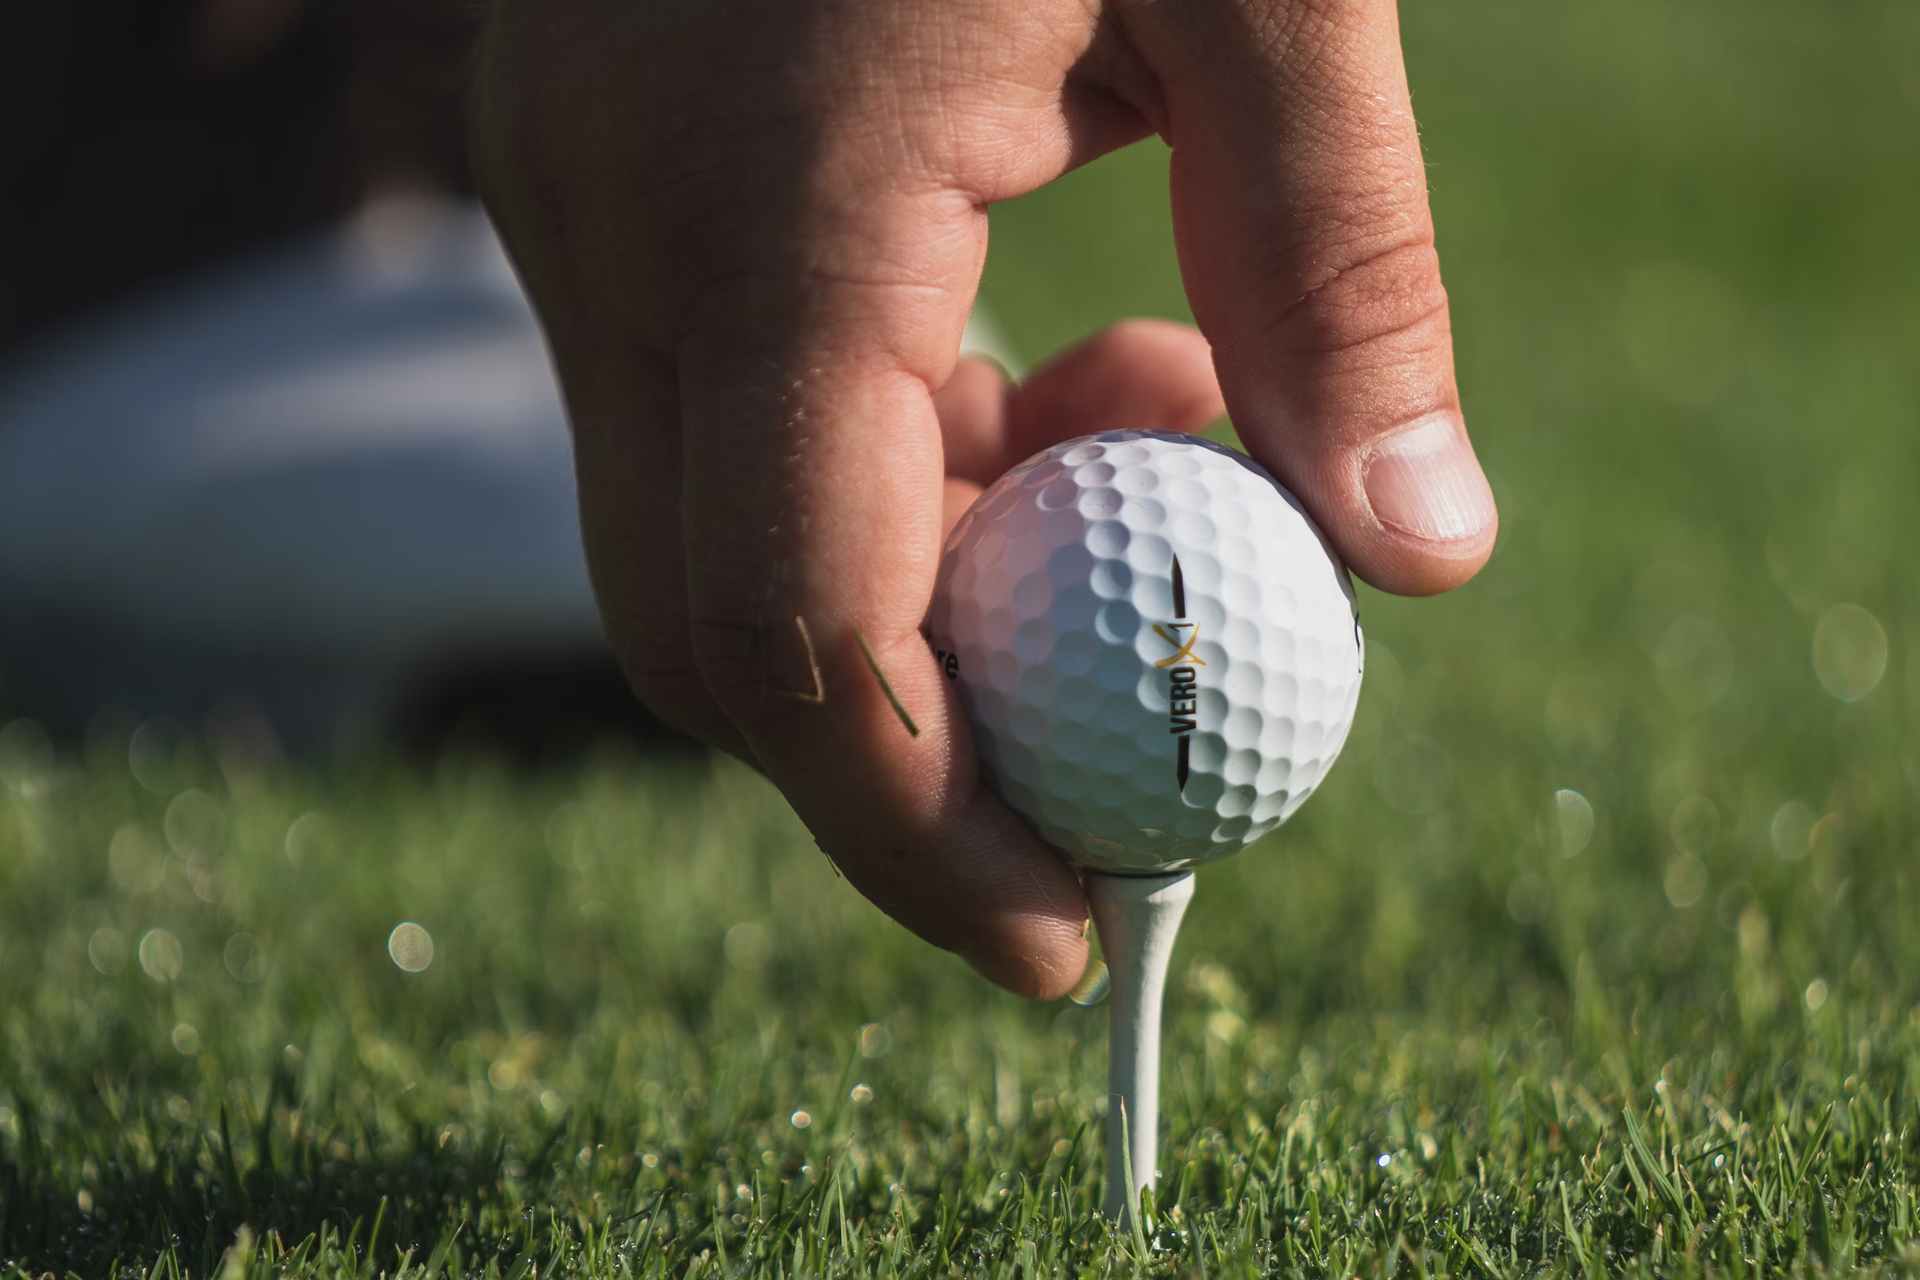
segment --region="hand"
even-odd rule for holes
[[[1448,323],[1392,0],[576,0],[499,0],[485,40],[475,102],[476,152],[486,196],[545,324],[574,424],[586,548],[609,633],[634,686],[653,711],[763,768],[855,886],[905,925],[1011,989],[1042,998],[1064,993],[1085,967],[1085,902],[1075,873],[979,785],[966,721],[920,636],[944,529],[981,482],[1055,439],[1120,425],[1194,429],[1227,408],[1249,449],[1303,500],[1356,573],[1390,592],[1437,593],[1470,578],[1491,551],[1496,513],[1458,414]],[[1009,392],[987,366],[955,360],[986,250],[987,208],[1153,131],[1173,145],[1172,197],[1181,263],[1200,333],[1144,323],[1111,329]],[[862,637],[920,732],[911,736],[860,652]]]

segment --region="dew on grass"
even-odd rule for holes
[[[1067,998],[1077,1005],[1093,1006],[1102,1002],[1109,993],[1111,982],[1109,969],[1101,960],[1090,960],[1080,979],[1068,993]]]
[[[233,979],[245,983],[255,983],[262,980],[266,973],[266,962],[264,949],[258,939],[246,932],[237,932],[229,938],[223,950],[223,963]]]
[[[283,852],[288,862],[298,865],[317,860],[331,834],[331,820],[322,813],[310,811],[301,814],[289,824],[283,843]]]
[[[113,976],[121,972],[126,962],[128,948],[125,937],[117,930],[110,927],[103,927],[94,931],[89,940],[87,949],[90,962],[101,974]]]
[[[1822,979],[1816,978],[1809,983],[1804,992],[1804,1002],[1809,1012],[1817,1012],[1827,1003],[1829,996],[1828,984]]]
[[[192,1057],[198,1054],[200,1046],[200,1038],[196,1028],[192,1024],[183,1022],[176,1025],[171,1034],[171,1041],[176,1051],[184,1056]]]
[[[179,976],[184,964],[184,951],[178,939],[169,931],[163,928],[153,928],[143,936],[138,947],[138,956],[142,969],[154,980],[162,983],[171,982]]]
[[[1591,841],[1596,823],[1596,816],[1592,805],[1582,793],[1576,790],[1563,788],[1556,791],[1544,808],[1537,825],[1537,833],[1543,845],[1563,857],[1575,857],[1586,849]]]
[[[850,1098],[855,1104],[864,1105],[871,1102],[874,1097],[874,1091],[867,1085],[863,1083],[857,1083],[850,1092]]]
[[[807,1129],[812,1123],[812,1116],[806,1110],[796,1110],[790,1117],[790,1124],[797,1129]]]
[[[1724,888],[1717,898],[1716,915],[1723,929],[1730,933],[1738,934],[1743,913],[1755,902],[1755,895],[1751,886],[1745,881],[1735,881]]]
[[[1680,801],[1674,810],[1669,822],[1669,832],[1675,847],[1686,854],[1701,855],[1711,850],[1719,831],[1719,814],[1711,800],[1700,794],[1690,794]]]
[[[43,790],[52,776],[55,758],[51,741],[43,727],[31,719],[18,718],[0,728],[0,782],[23,797],[31,797]]]
[[[409,973],[423,972],[430,966],[434,957],[434,943],[428,931],[422,925],[409,921],[398,924],[389,935],[388,951],[395,965]]]
[[[872,1060],[884,1057],[893,1046],[893,1036],[884,1024],[875,1022],[863,1025],[858,1033],[859,1049],[863,1057]]]
[[[1845,702],[1858,701],[1878,687],[1887,667],[1889,646],[1885,631],[1872,613],[1854,604],[1838,604],[1823,613],[1816,626],[1812,649],[1812,664],[1821,686],[1835,699]]]
[[[192,748],[189,731],[175,719],[164,716],[146,720],[133,731],[128,744],[128,763],[133,776],[143,787],[157,795],[171,796],[185,788]]]
[[[723,949],[728,962],[736,968],[747,971],[755,971],[763,967],[770,957],[772,948],[767,930],[760,924],[753,922],[742,922],[732,926],[725,935]]]
[[[216,799],[203,790],[187,789],[174,796],[168,805],[163,820],[163,830],[169,846],[184,858],[206,857],[219,853],[225,841],[227,821],[224,809]]]
[[[1667,897],[1675,908],[1686,908],[1695,905],[1704,895],[1708,886],[1708,876],[1704,864],[1692,853],[1682,853],[1668,861],[1663,879],[1663,886]]]
[[[1782,805],[1776,812],[1769,826],[1770,844],[1776,854],[1784,859],[1794,860],[1804,856],[1810,849],[1812,832],[1818,820],[1812,809],[1801,800],[1791,800]]]

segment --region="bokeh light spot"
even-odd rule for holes
[[[1886,633],[1873,614],[1854,604],[1841,604],[1827,610],[1817,622],[1812,649],[1812,660],[1817,679],[1829,694],[1840,701],[1853,702],[1868,695],[1880,684],[1888,663],[1889,646]]]
[[[176,795],[168,805],[163,822],[163,829],[170,847],[183,857],[204,857],[217,854],[224,845],[227,825],[226,815],[220,803],[206,792],[189,788]]]
[[[398,967],[409,973],[418,973],[428,969],[434,957],[434,942],[428,931],[419,924],[408,921],[397,925],[391,932],[388,942],[389,955]]]
[[[13,720],[0,729],[0,782],[22,796],[32,796],[42,789],[51,776],[54,764],[54,753],[49,737],[41,726],[33,720],[23,718]]]
[[[893,1046],[893,1036],[884,1024],[875,1022],[863,1025],[858,1033],[859,1048],[862,1056],[868,1059],[878,1059],[886,1055]]]
[[[90,938],[87,949],[90,962],[101,973],[108,976],[118,975],[124,967],[128,950],[125,938],[119,931],[109,927],[103,927],[96,930]]]
[[[157,795],[170,796],[185,788],[192,749],[190,735],[184,726],[169,717],[157,717],[140,724],[129,738],[128,763],[134,778],[144,787]]]
[[[154,981],[170,982],[179,976],[184,964],[184,953],[181,944],[173,934],[164,928],[154,928],[144,935],[139,943],[138,956],[142,968]]]
[[[1697,794],[1691,794],[1681,800],[1672,813],[1669,824],[1669,832],[1676,848],[1687,854],[1701,855],[1710,851],[1718,835],[1720,823],[1717,809],[1707,797]]]
[[[1563,788],[1555,792],[1543,813],[1539,832],[1543,845],[1565,857],[1571,858],[1583,852],[1590,844],[1596,825],[1596,816],[1592,805],[1580,791]]]
[[[246,932],[237,932],[229,938],[223,950],[223,962],[231,976],[238,981],[245,983],[254,983],[262,980],[266,973],[266,962],[264,949],[258,939]]]
[[[748,971],[756,971],[764,966],[771,956],[772,944],[766,929],[758,923],[744,922],[732,926],[725,935],[723,947],[727,959],[735,968]]]
[[[1664,889],[1667,897],[1675,908],[1686,908],[1695,905],[1705,894],[1708,887],[1708,875],[1705,867],[1699,858],[1689,853],[1681,853],[1667,862],[1664,877]]]
[[[1810,849],[1812,833],[1818,819],[1813,810],[1801,800],[1792,800],[1785,803],[1776,811],[1769,828],[1770,843],[1775,853],[1783,859],[1794,860],[1804,856]]]

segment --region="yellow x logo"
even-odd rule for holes
[[[1177,649],[1176,653],[1155,663],[1156,670],[1179,665],[1207,665],[1204,661],[1193,654],[1193,648],[1199,636],[1199,624],[1173,624],[1177,627],[1191,625],[1193,629],[1191,635],[1183,642],[1158,623],[1153,626],[1154,632]]]

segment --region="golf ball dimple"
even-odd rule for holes
[[[984,778],[1040,835],[1082,865],[1123,874],[1184,870],[1232,853],[1284,822],[1319,784],[1343,744],[1356,706],[1364,664],[1362,636],[1348,576],[1298,503],[1249,458],[1200,437],[1129,430],[1071,440],[1033,457],[991,486],[957,524],[946,543],[928,626],[929,637],[971,717]]]

